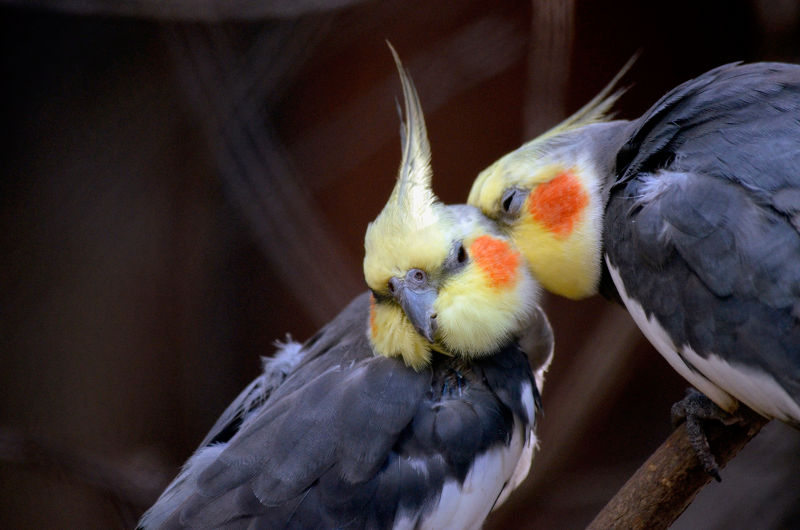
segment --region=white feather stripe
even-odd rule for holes
[[[535,414],[535,404],[533,394],[532,386],[530,382],[526,381],[522,384],[521,393],[521,400],[526,411],[528,417],[528,421],[533,425]]]
[[[687,345],[679,349],[675,345],[667,332],[654,317],[648,319],[641,304],[629,297],[617,269],[612,266],[606,256],[605,260],[614,283],[626,307],[639,328],[652,344],[678,373],[724,410],[732,412],[737,408],[737,399],[765,417],[796,423],[800,422],[800,405],[768,374],[740,364],[730,364],[714,352],[702,357]],[[687,365],[684,358],[703,375],[698,374]]]
[[[538,440],[531,430],[527,435],[522,453],[518,460],[516,467],[511,477],[505,486],[492,509],[496,509],[504,503],[510,495],[528,476],[530,469],[534,452],[538,445]]]
[[[516,489],[528,475],[532,461],[533,453],[537,446],[538,442],[532,428],[529,427],[527,432],[517,428],[522,426],[518,423],[515,427],[514,436],[519,437],[525,442],[520,456],[518,459],[511,477],[501,492],[493,508],[495,509],[504,503],[512,491]],[[522,401],[528,415],[529,421],[533,422],[535,414],[535,407],[533,395],[532,386],[529,382],[525,382],[522,387],[521,396]]]
[[[437,505],[432,511],[422,516],[417,527],[424,529],[440,529],[444,528],[475,529],[480,528],[488,514],[497,504],[499,498],[505,499],[515,479],[521,480],[522,470],[526,476],[530,463],[530,455],[525,453],[533,450],[533,445],[526,444],[526,438],[531,441],[533,437],[525,437],[525,428],[516,417],[511,444],[494,447],[476,458],[463,483],[459,485],[457,481],[451,480],[446,482]],[[409,522],[409,518],[400,516],[394,528],[405,528]]]

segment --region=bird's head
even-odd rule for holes
[[[473,184],[468,201],[497,223],[523,253],[535,277],[548,290],[573,300],[596,294],[601,272],[602,224],[604,187],[612,169],[608,165],[613,156],[609,131],[622,122],[608,122],[605,117],[622,92],[610,92],[629,66],[630,61],[602,92],[576,113],[556,127],[502,157],[480,173]]]
[[[365,239],[364,274],[372,295],[368,332],[371,342],[377,353],[387,356],[401,356],[408,366],[419,370],[430,362],[432,352],[469,357],[489,355],[513,339],[527,326],[535,311],[539,290],[520,254],[494,224],[473,207],[465,205],[446,206],[439,201],[431,189],[430,151],[422,111],[413,84],[395,54],[404,92],[405,118],[402,129],[402,160],[396,185],[384,209],[368,227]]]

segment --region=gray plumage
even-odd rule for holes
[[[140,522],[143,528],[388,528],[402,519],[415,528],[436,505],[446,481],[463,482],[477,456],[509,443],[516,432],[528,432],[534,421],[524,403],[523,386],[531,385],[538,404],[538,394],[528,359],[514,341],[493,355],[472,361],[435,354],[432,366],[417,373],[400,360],[374,355],[366,335],[370,300],[365,292],[303,346],[283,348],[277,361],[266,365],[264,374],[246,388],[225,412],[178,477]],[[537,322],[537,337],[551,337],[546,317]],[[553,339],[538,342],[549,362]],[[523,431],[514,431],[515,422],[524,424]]]
[[[604,223],[604,244],[607,262],[617,270],[627,296],[641,305],[645,315],[665,329],[690,372],[720,388],[766,416],[800,424],[800,222],[800,67],[777,62],[721,66],[670,91],[638,120],[614,126],[630,136],[617,152],[615,178],[608,183],[609,195]],[[746,379],[741,381],[699,366],[712,355],[737,369]],[[764,387],[764,381],[773,381],[788,395],[788,402]],[[692,361],[683,349],[687,346],[701,358]]]

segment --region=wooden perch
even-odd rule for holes
[[[689,505],[700,491],[712,478],[704,471],[688,440],[685,424],[681,424],[631,477],[588,526],[590,530],[615,528],[636,529],[668,528]],[[743,414],[745,421],[727,427],[717,422],[708,422],[705,430],[711,449],[721,470],[758,432],[769,421],[747,409]]]

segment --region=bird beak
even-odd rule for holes
[[[421,286],[410,286],[406,283],[401,283],[398,287],[396,296],[405,314],[416,330],[421,335],[430,343],[434,343],[434,337],[437,329],[436,316],[434,305],[438,294],[435,288],[429,285]]]

